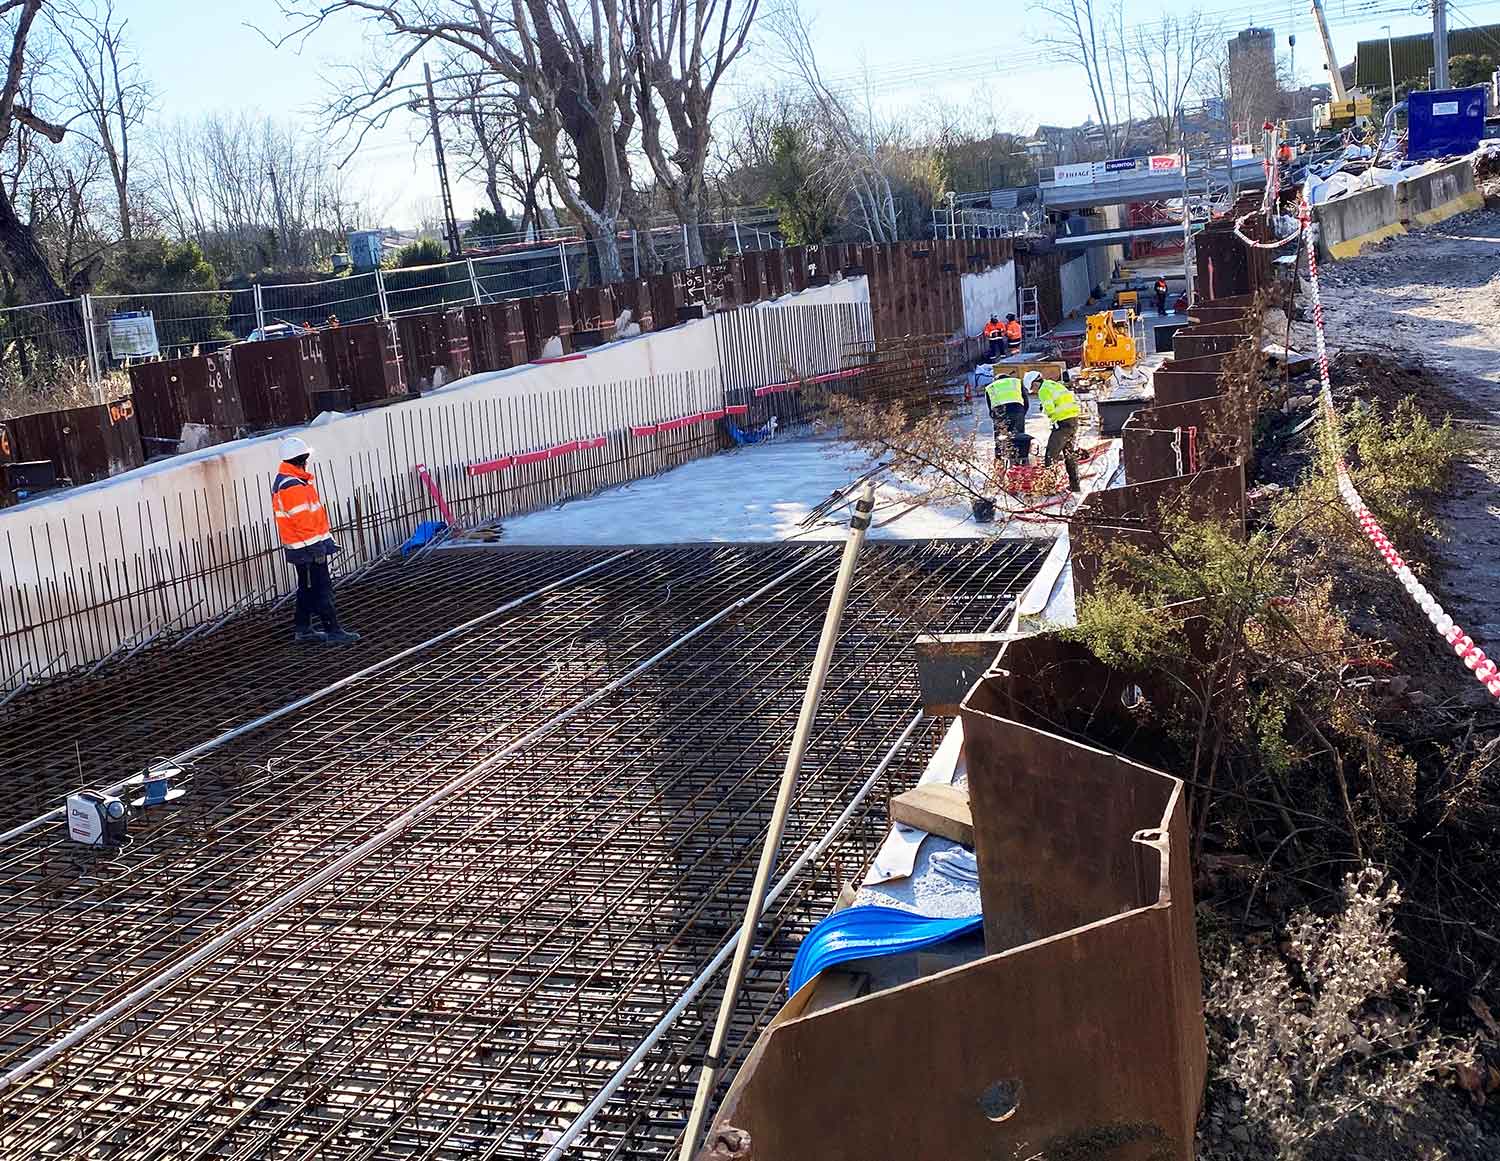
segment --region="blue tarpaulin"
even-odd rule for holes
[[[937,944],[978,929],[982,923],[982,915],[947,918],[926,917],[894,907],[867,905],[847,908],[825,917],[804,939],[796,954],[788,982],[788,995],[794,995],[803,985],[826,969],[842,962],[874,956],[895,954]]]
[[[758,443],[772,435],[773,426],[769,423],[757,429],[749,431],[741,429],[731,420],[726,420],[728,432],[738,447]]]
[[[407,541],[402,545],[401,552],[403,556],[407,556],[416,551],[431,541],[447,529],[447,523],[437,520],[431,520],[420,523]]]

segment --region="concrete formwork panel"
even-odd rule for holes
[[[426,391],[441,382],[450,382],[472,373],[472,358],[467,323],[462,308],[398,316],[397,324],[401,358],[408,387],[415,392]],[[527,303],[539,303],[553,296],[521,300]]]
[[[525,332],[518,303],[512,301],[464,307],[464,318],[469,337],[471,360],[474,372],[497,371],[521,365],[528,361]]]
[[[405,396],[408,390],[401,362],[394,326],[388,319],[330,327],[320,332],[330,387],[349,389],[354,405],[369,405]]]
[[[235,344],[230,348],[234,375],[246,424],[256,429],[305,423],[313,417],[312,394],[328,387],[327,371],[321,342],[316,333]]]
[[[132,399],[126,397],[106,403],[13,417],[6,420],[15,461],[48,460],[53,462],[59,475],[79,484],[100,480],[144,464],[143,446]]]

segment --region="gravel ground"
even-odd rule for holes
[[[1438,512],[1444,525],[1439,589],[1447,606],[1490,653],[1500,653],[1500,423],[1500,211],[1487,210],[1457,218],[1428,231],[1388,240],[1357,258],[1323,267],[1320,276],[1329,348],[1340,353],[1334,371],[1336,397],[1369,398],[1386,406],[1411,393],[1429,416],[1448,413],[1476,428],[1480,446]],[[1316,1143],[1309,1153],[1313,1161],[1467,1161],[1500,1156],[1500,1116],[1494,1102],[1481,1111],[1447,1080],[1430,1089],[1415,1115],[1351,1123]],[[1210,1083],[1195,1150],[1200,1161],[1273,1161],[1278,1151],[1243,1116],[1243,1098],[1221,1082]],[[1310,324],[1294,324],[1291,345],[1307,352],[1315,349]],[[1457,685],[1485,700],[1476,683],[1459,680]],[[1424,659],[1424,664],[1441,665],[1442,658]]]
[[[1440,513],[1447,527],[1443,551],[1445,603],[1480,644],[1500,646],[1500,603],[1493,593],[1500,574],[1500,368],[1500,211],[1485,210],[1455,218],[1430,230],[1390,239],[1354,258],[1319,270],[1328,341],[1332,349],[1376,352],[1396,362],[1416,362],[1441,376],[1453,395],[1470,405],[1464,418],[1479,424],[1480,448]],[[1293,338],[1311,350],[1311,327],[1298,323]]]

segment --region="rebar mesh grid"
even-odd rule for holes
[[[115,859],[101,860],[39,833],[0,853],[0,896],[10,936],[0,954],[0,1068],[11,1070],[72,1032],[80,1041],[0,1095],[0,1155],[7,1157],[190,1158],[538,1157],[729,936],[748,887],[836,564],[835,548],[800,546],[763,550],[694,548],[644,551],[395,672],[382,674],[205,760],[182,807],[150,820]],[[782,863],[825,830],[910,721],[917,702],[908,645],[915,631],[984,629],[1037,568],[1043,546],[1028,542],[871,547],[863,561],[785,842]],[[578,1144],[577,1156],[663,1156],[684,1117],[699,1013],[691,1012]],[[862,817],[770,912],[750,991],[741,1007],[740,1049],[774,1010],[792,949],[879,837],[878,814]],[[343,874],[291,901],[288,894],[399,811],[457,774],[470,780]],[[926,747],[911,746],[892,774],[907,777]],[[168,981],[172,963],[208,950],[203,962]],[[132,992],[136,997],[110,1020],[99,1013]]]
[[[221,730],[253,718],[455,625],[614,555],[611,550],[514,550],[485,559],[433,552],[411,561],[383,565],[366,580],[339,588],[336,599],[344,623],[365,633],[361,643],[340,649],[289,646],[291,605],[240,615],[212,634],[143,651],[122,668],[45,685],[0,712],[0,833],[57,805],[63,795],[78,787],[114,784],[157,756],[173,754]]]

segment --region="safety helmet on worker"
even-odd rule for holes
[[[1041,372],[1032,370],[1025,373],[1023,380],[1023,386],[1026,391],[1034,393],[1042,378]]]
[[[312,457],[313,450],[302,438],[294,436],[289,436],[282,439],[280,446],[280,454],[283,462],[290,462],[302,456]]]
[[[997,323],[999,320],[997,314],[991,314],[989,321],[992,323]]]
[[[1006,317],[1007,322],[1015,321],[1017,316],[1013,313],[1008,313]]]

